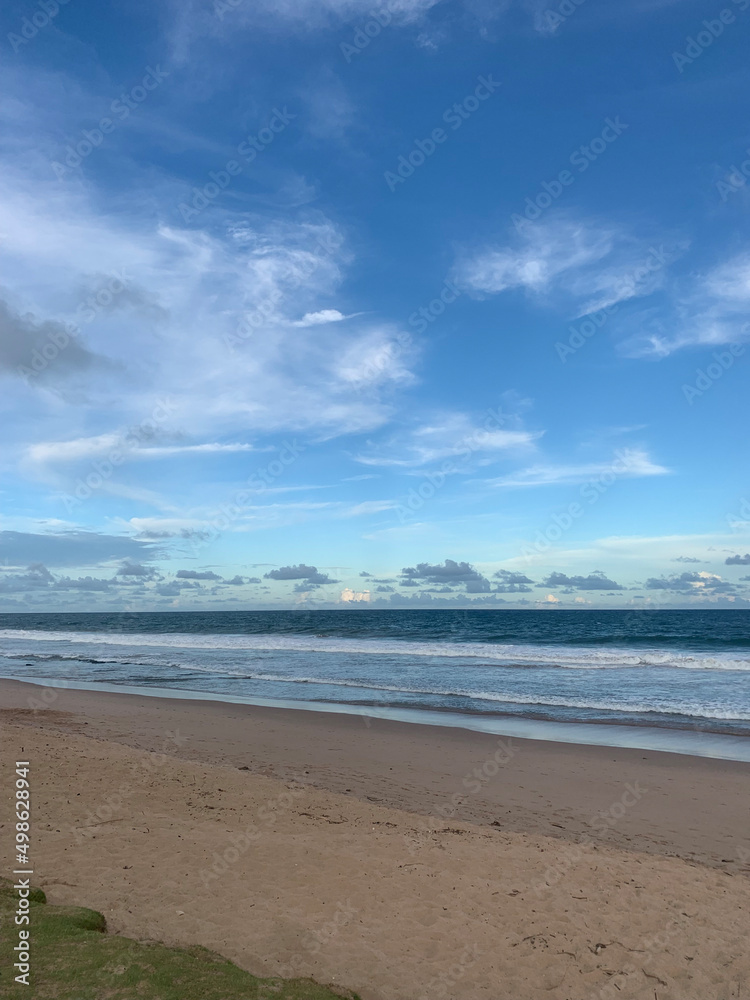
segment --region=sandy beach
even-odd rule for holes
[[[423,997],[504,1000],[668,997],[725,1000],[743,995],[750,977],[750,863],[747,816],[750,765],[649,751],[548,743],[351,716],[74,690],[51,692],[42,710],[39,686],[1,681],[5,758],[32,761],[35,873],[51,902],[77,903],[103,911],[112,931],[173,944],[203,944],[256,974],[309,976],[356,991],[365,1000],[416,1000]]]

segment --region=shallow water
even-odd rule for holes
[[[750,735],[750,613],[743,611],[597,612],[585,611],[359,611],[0,615],[0,674],[28,680],[70,681],[94,688],[105,684],[210,694],[221,697],[353,706],[360,710],[404,710],[553,722],[646,727]]]

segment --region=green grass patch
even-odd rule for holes
[[[151,942],[141,942],[106,933],[106,921],[100,913],[85,908],[48,905],[42,890],[34,889],[30,900],[31,988],[15,981],[13,946],[18,943],[18,928],[14,922],[18,898],[10,881],[3,879],[0,883],[0,997],[31,997],[35,1000],[342,1000],[359,1000],[355,995],[338,993],[309,979],[263,979],[253,976],[212,952],[199,947],[178,949]]]

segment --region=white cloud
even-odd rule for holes
[[[558,216],[551,222],[525,225],[512,246],[491,247],[468,255],[455,267],[454,280],[468,290],[481,294],[495,294],[515,288],[523,288],[533,293],[544,293],[551,289],[555,281],[578,270],[600,262],[611,253],[617,242],[617,234],[612,230],[598,228]]]
[[[353,517],[374,514],[394,509],[398,506],[396,502],[391,500],[373,500],[359,503],[343,511],[341,516],[346,517]]]
[[[328,437],[380,427],[392,414],[391,386],[409,384],[414,353],[396,343],[397,328],[350,322],[343,326],[339,311],[315,308],[337,290],[351,257],[336,226],[317,212],[293,221],[279,221],[245,212],[241,224],[221,211],[207,211],[203,231],[154,224],[137,189],[102,213],[94,195],[75,185],[66,186],[7,170],[0,180],[0,266],[18,312],[63,322],[79,322],[80,288],[90,287],[90,276],[125,271],[142,296],[158,306],[152,315],[139,315],[137,324],[127,312],[102,313],[81,327],[80,341],[113,363],[94,378],[80,382],[75,400],[88,411],[89,439],[79,437],[80,419],[74,410],[45,405],[35,384],[7,381],[17,406],[34,410],[36,450],[33,458],[58,461],[100,451],[115,440],[107,427],[137,425],[148,418],[158,398],[168,396],[175,406],[162,430],[172,438],[152,443],[169,451],[142,449],[142,458],[191,450],[193,454],[250,449],[230,439],[288,431],[306,431]],[[301,338],[295,319],[316,326],[316,337]],[[45,372],[46,386],[64,374],[51,363]],[[174,209],[185,195],[181,185],[170,188]],[[62,448],[49,444],[62,437]]]
[[[742,254],[717,267],[706,276],[705,287],[706,293],[722,301],[728,306],[732,303],[738,309],[744,309],[750,301],[750,254]]]
[[[250,5],[249,17],[254,17],[261,11],[271,14],[275,18],[283,18],[293,21],[304,21],[307,27],[313,27],[325,22],[326,15],[344,19],[366,16],[373,9],[372,0],[261,0],[260,3]],[[395,23],[410,23],[418,20],[431,8],[441,0],[389,0],[388,11],[393,15]]]
[[[280,25],[306,32],[335,29],[340,30],[345,21],[354,21],[351,30],[352,35],[359,21],[372,21],[373,0],[244,0],[233,6],[213,0],[182,0],[172,3],[173,21],[170,31],[171,60],[182,64],[192,57],[192,47],[207,37],[229,34],[235,35],[242,30],[253,30],[266,25],[275,28]],[[375,7],[391,14],[391,26],[406,26],[420,22],[424,17],[441,0],[389,0],[387,6],[378,3]]]
[[[574,319],[626,302],[645,298],[658,291],[664,293],[657,305],[618,316],[611,328],[622,336],[618,350],[630,357],[664,357],[680,349],[693,346],[716,346],[747,341],[750,337],[747,313],[750,302],[750,253],[743,252],[691,279],[686,291],[670,271],[670,266],[688,250],[690,244],[684,240],[648,243],[616,228],[576,221],[560,213],[552,213],[542,222],[525,224],[509,243],[464,254],[454,268],[454,281],[480,297],[518,290],[566,309]]]
[[[344,141],[347,132],[359,122],[358,110],[354,102],[349,96],[343,82],[329,67],[318,71],[306,79],[297,99],[306,106],[306,130],[315,139]]]
[[[551,301],[568,311],[572,318],[581,317],[632,299],[649,296],[664,286],[668,276],[668,267],[689,248],[687,242],[647,243],[616,227],[578,220],[556,211],[540,222],[523,224],[507,245],[500,245],[464,254],[455,267],[454,280],[476,296],[492,295],[520,288],[533,297]]]
[[[122,443],[119,435],[110,433],[87,438],[82,438],[69,441],[43,442],[32,445],[28,448],[28,457],[34,462],[58,462],[75,461],[98,456],[112,450]]]
[[[564,484],[577,484],[599,479],[603,476],[611,475],[620,478],[637,478],[668,474],[670,470],[654,462],[645,450],[636,448],[619,449],[615,457],[607,462],[579,464],[538,464],[496,479],[486,481],[487,485],[498,487],[531,487]]]
[[[530,451],[543,432],[533,432],[520,429],[497,429],[477,426],[468,415],[461,413],[445,413],[439,415],[431,422],[415,428],[404,434],[395,436],[381,445],[372,445],[369,452],[356,455],[358,461],[366,465],[400,467],[406,468],[423,466],[442,459],[455,458],[460,462],[470,463],[473,457],[481,464],[485,458],[506,453]]]
[[[369,590],[360,592],[354,591],[350,588],[346,588],[340,592],[340,602],[345,603],[367,603],[371,601],[371,593]]]
[[[124,522],[119,522],[122,526],[135,532],[137,536],[146,539],[150,538],[154,539],[165,538],[172,536],[179,536],[188,537],[209,527],[207,522],[195,518],[175,517],[162,518],[158,517],[134,517]]]
[[[129,485],[114,478],[105,478],[100,488],[100,492],[119,497],[160,510],[173,513],[178,511],[178,507],[168,499],[156,491],[141,487]]]
[[[750,254],[743,253],[712,268],[703,276],[692,279],[690,292],[673,292],[668,318],[647,317],[645,322],[641,322],[639,332],[625,340],[621,346],[624,354],[634,357],[665,357],[678,350],[693,347],[708,347],[745,342],[750,336],[750,323],[746,320],[750,301]]]
[[[340,501],[310,501],[259,503],[248,503],[237,508],[236,514],[224,530],[231,533],[245,533],[285,526],[307,520],[311,517],[335,517],[343,507]],[[119,526],[136,532],[141,539],[181,536],[185,538],[204,533],[215,538],[217,517],[223,513],[218,499],[214,505],[194,506],[182,511],[172,507],[171,516],[161,517],[134,517],[126,521],[117,521]]]
[[[341,341],[341,353],[332,366],[338,379],[354,388],[358,393],[388,383],[407,385],[415,381],[410,365],[417,352],[410,338],[391,326],[370,327],[360,335],[351,335],[347,341]]]
[[[66,441],[41,442],[30,446],[28,450],[28,456],[32,461],[44,463],[57,463],[72,462],[95,458],[116,451],[127,454],[128,459],[143,459],[182,455],[221,454],[255,451],[251,444],[234,443],[224,444],[212,442],[193,445],[153,446],[129,446],[127,442],[128,432],[126,428],[119,434],[112,433]]]
[[[316,312],[306,313],[301,319],[291,324],[296,327],[306,327],[342,321],[351,317],[343,314],[339,311],[334,309],[326,309]]]
[[[186,455],[215,454],[228,454],[242,452],[249,452],[257,450],[251,445],[239,443],[224,443],[209,442],[201,444],[178,446],[172,446],[152,447],[139,449],[137,454],[144,458]]]

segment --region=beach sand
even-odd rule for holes
[[[73,690],[49,693],[49,708],[33,711],[28,698],[42,699],[40,687],[0,680],[4,760],[31,760],[35,880],[53,903],[75,903],[101,910],[113,932],[175,944],[203,944],[256,974],[308,976],[355,990],[365,1000],[512,1000],[609,998],[730,1000],[750,992],[749,765],[649,751],[555,744],[350,716]],[[2,847],[12,847],[6,819]]]

